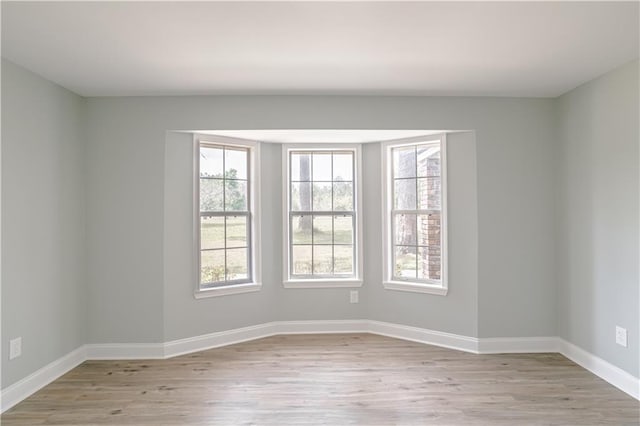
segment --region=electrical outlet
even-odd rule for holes
[[[20,337],[10,340],[9,345],[9,358],[10,360],[18,357],[21,355],[21,345],[22,347],[21,337]]]
[[[624,347],[627,347],[627,330],[624,328],[617,326],[616,327],[616,343]]]
[[[357,303],[358,303],[359,295],[358,291],[357,290],[353,290],[351,291],[350,292],[350,303],[354,304]]]

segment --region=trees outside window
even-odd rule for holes
[[[251,224],[249,189],[249,149],[244,148],[206,143],[199,143],[199,193],[200,239],[200,287],[211,287],[251,281]]]
[[[286,264],[288,281],[313,281],[324,280],[331,285],[341,280],[354,282],[360,275],[358,239],[359,235],[357,204],[357,150],[352,148],[344,149],[285,149],[287,169],[287,219],[288,241],[285,249],[287,258]]]

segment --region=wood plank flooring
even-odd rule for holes
[[[164,360],[124,361],[87,361],[2,415],[2,425],[189,425],[456,425],[639,425],[640,403],[558,354],[476,355],[369,334],[345,334],[341,335],[303,335],[277,336]]]

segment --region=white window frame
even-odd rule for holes
[[[361,287],[363,282],[363,229],[361,213],[362,209],[362,198],[361,145],[357,144],[313,143],[315,144],[282,144],[283,186],[283,284],[285,288],[318,288]],[[303,279],[296,277],[291,277],[291,263],[290,252],[291,238],[289,225],[290,207],[290,195],[289,191],[290,179],[290,151],[320,151],[335,152],[340,150],[354,152],[354,213],[355,217],[354,238],[354,277],[344,278],[331,278]]]
[[[446,295],[448,291],[448,237],[447,214],[447,152],[446,133],[402,139],[382,142],[381,147],[382,164],[383,212],[383,285],[385,289],[433,294],[438,295]],[[393,203],[393,178],[392,169],[393,165],[392,148],[432,142],[440,141],[441,151],[441,263],[441,280],[402,281],[393,279],[393,272],[394,268],[393,261],[393,219],[392,215]]]
[[[193,222],[194,260],[195,282],[194,295],[196,299],[259,291],[262,286],[261,240],[260,182],[260,144],[255,141],[210,135],[193,134]],[[201,288],[200,277],[200,234],[200,175],[199,164],[201,142],[224,146],[234,146],[248,149],[249,163],[247,172],[248,180],[248,203],[250,215],[250,240],[248,257],[250,268],[251,281],[235,284],[231,284],[217,287]]]

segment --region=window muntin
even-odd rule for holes
[[[384,247],[384,285],[387,289],[430,293],[443,295],[447,294],[447,256],[446,197],[446,135],[442,134],[421,138],[417,138],[386,142],[382,144],[385,182],[384,191],[385,242]]]
[[[358,269],[356,237],[357,222],[356,211],[356,151],[351,149],[337,150],[290,150],[287,157],[288,169],[288,228],[289,232],[288,253],[288,272],[290,280],[345,279],[356,279]]]
[[[199,248],[199,286],[200,290],[252,282],[251,252],[252,226],[250,187],[250,148],[199,141],[198,147],[198,179],[199,219],[198,226]]]

